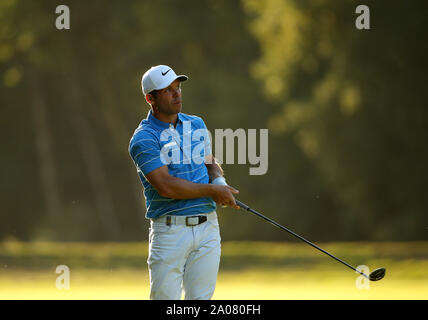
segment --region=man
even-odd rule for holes
[[[211,153],[211,145],[205,124],[201,118],[181,113],[182,105],[181,83],[189,78],[183,75],[177,76],[173,69],[164,65],[159,65],[148,70],[142,77],[142,88],[145,98],[151,109],[135,131],[130,141],[129,152],[136,166],[138,174],[143,185],[147,208],[146,217],[150,219],[149,250],[148,262],[150,279],[150,299],[181,299],[182,288],[185,294],[185,299],[211,299],[214,292],[220,260],[220,236],[216,210],[216,204],[229,206],[238,209],[233,194],[238,194],[237,190],[226,184],[221,167],[215,160]]]

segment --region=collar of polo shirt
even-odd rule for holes
[[[159,129],[163,130],[169,128],[172,123],[166,122],[164,122],[158,119],[153,115],[153,114],[151,109],[148,113],[148,114],[146,119]],[[183,121],[183,117],[181,113],[178,113],[178,121],[182,123]]]

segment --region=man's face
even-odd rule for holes
[[[152,96],[152,106],[156,108],[158,112],[169,115],[173,114],[177,114],[181,112],[182,106],[181,83],[178,79],[173,82],[166,88],[157,91],[156,97]]]

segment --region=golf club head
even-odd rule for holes
[[[385,268],[380,268],[376,269],[370,273],[369,278],[372,281],[376,281],[380,280],[385,276],[386,270]]]

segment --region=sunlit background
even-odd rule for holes
[[[428,210],[427,183],[428,92],[426,82],[428,48],[426,43],[427,1],[363,1],[370,8],[370,30],[356,29],[358,1],[326,0],[252,0],[126,1],[76,0],[65,3],[54,1],[0,0],[0,104],[1,108],[0,261],[0,299],[147,299],[149,287],[147,264],[148,224],[141,185],[128,152],[130,136],[149,110],[140,88],[141,75],[151,66],[161,64],[172,66],[177,73],[189,75],[190,80],[183,84],[183,112],[202,116],[210,131],[217,129],[269,129],[268,173],[261,175],[249,175],[250,164],[223,164],[228,183],[241,191],[238,199],[356,266],[365,265],[372,269],[383,266],[387,268],[386,278],[363,289],[356,288],[358,274],[264,221],[241,210],[218,208],[223,244],[219,280],[214,299],[428,299]],[[62,3],[70,8],[70,30],[57,30],[55,8]],[[57,265],[68,265],[71,274],[69,291],[56,289]]]

